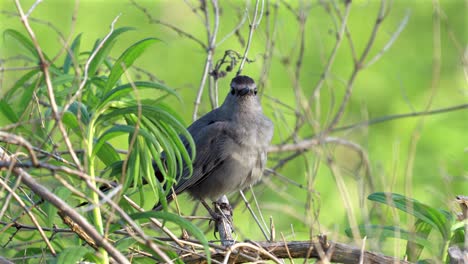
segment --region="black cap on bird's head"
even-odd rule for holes
[[[231,80],[231,89],[230,91],[231,95],[239,96],[252,95],[256,95],[257,93],[257,88],[253,79],[247,76],[244,76],[240,75],[242,76],[237,76]]]

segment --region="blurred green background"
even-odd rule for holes
[[[390,12],[384,21],[370,52],[370,58],[377,54],[388,42],[407,13],[410,20],[390,49],[375,63],[358,74],[350,101],[338,126],[348,125],[369,119],[398,114],[424,111],[433,95],[429,109],[437,109],[468,103],[466,51],[468,36],[467,2],[454,0],[440,1],[393,1]],[[401,119],[331,134],[361,146],[368,154],[375,191],[391,191],[407,195],[432,206],[455,211],[454,196],[458,194],[468,195],[468,110],[461,110],[435,115]],[[112,21],[120,15],[115,27],[130,26],[136,29],[123,35],[113,50],[115,58],[128,46],[143,38],[155,37],[162,40],[135,63],[180,92],[183,103],[171,98],[169,102],[183,117],[186,124],[190,124],[196,95],[203,71],[206,53],[197,43],[159,24],[149,23],[148,18],[129,1],[115,0],[81,0],[77,6],[75,1],[52,0],[39,3],[31,17],[49,22],[66,36],[82,33],[82,50],[90,50],[97,39],[101,39],[109,32]],[[362,170],[357,171],[360,159],[357,153],[344,147],[332,145],[318,148],[290,162],[278,171],[303,186],[312,178],[313,163],[318,160],[319,167],[312,183],[315,210],[319,211],[317,220],[306,212],[307,190],[287,183],[272,174],[254,188],[265,218],[272,216],[279,236],[280,231],[288,239],[307,239],[312,225],[314,234],[323,232],[340,239],[349,225],[347,212],[335,178],[330,171],[325,153],[331,153],[349,194],[355,218],[359,224],[370,211],[370,202],[359,203],[371,192],[368,187],[361,194],[360,181],[364,176]],[[297,104],[293,89],[295,65],[300,49],[300,35],[298,19],[288,8],[308,10],[305,31],[305,49],[300,72],[301,102],[306,102],[320,78],[336,40],[334,21],[318,1],[269,1],[278,5],[277,18],[265,15],[254,35],[248,57],[255,61],[244,66],[243,73],[258,80],[261,74],[267,36],[266,22],[276,23],[275,42],[271,64],[262,100],[265,112],[275,122],[275,136],[272,144],[279,144],[289,136],[295,125],[295,112],[277,103],[276,99],[295,109]],[[323,129],[337,111],[353,68],[349,42],[345,39],[340,47],[328,78],[323,87],[319,105],[312,105],[314,119]],[[144,6],[152,16],[180,28],[205,42],[207,37],[204,23],[187,3],[194,7],[199,7],[198,1],[135,1]],[[380,3],[376,1],[353,1],[348,26],[358,58],[365,47],[375,22]],[[246,10],[250,16],[238,32],[247,41],[254,1],[220,1],[221,13],[218,42],[234,29]],[[32,26],[45,53],[52,57],[64,45],[51,26],[32,21]],[[234,216],[239,238],[262,239],[262,235],[242,205]],[[10,28],[26,33],[18,17],[12,1],[1,1],[1,31]],[[226,50],[244,51],[244,46],[236,35],[232,35],[216,48],[214,60],[219,60]],[[0,42],[0,57],[5,60],[23,52],[12,39],[1,37]],[[1,95],[23,72],[2,72]],[[231,72],[219,82],[220,103],[227,92],[230,80],[235,74]],[[318,132],[313,130],[311,125],[306,125],[298,133],[298,141]],[[434,6],[440,4],[440,34],[435,33]],[[199,113],[205,113],[211,109],[206,88]],[[3,67],[24,66],[24,61],[7,60]],[[286,154],[270,155],[270,167]],[[20,1],[26,11],[35,1]],[[72,17],[75,12],[76,22],[72,30]],[[434,44],[434,38],[440,40],[440,46]],[[343,2],[337,2],[343,13]],[[439,53],[440,63],[433,58]]]

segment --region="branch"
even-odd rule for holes
[[[215,22],[214,27],[212,32],[210,32],[209,23],[209,16],[206,5],[204,6],[205,22],[206,29],[208,38],[208,45],[206,48],[207,55],[201,81],[198,90],[195,102],[194,103],[194,109],[192,119],[194,122],[197,118],[199,106],[201,102],[201,98],[205,85],[209,73],[212,67],[213,63],[213,59],[216,46],[216,39],[218,31],[219,25],[219,16],[220,12],[217,0],[212,0],[212,2],[215,18]]]
[[[219,252],[211,256],[212,260],[221,261],[225,260],[226,255],[230,254],[226,263],[240,263],[251,262],[253,257],[256,261],[267,260],[271,260],[271,255],[277,259],[286,258],[290,259],[307,258],[312,258],[324,260],[325,262],[352,263],[359,263],[361,258],[365,264],[377,264],[410,263],[406,261],[383,255],[379,253],[363,250],[359,248],[336,242],[327,241],[325,237],[320,237],[318,241],[294,241],[285,243],[283,242],[249,242],[250,248],[242,248],[233,253],[229,249],[224,252]],[[206,258],[202,256],[189,255],[181,259],[185,263],[207,263]],[[319,253],[325,252],[324,259],[319,257]],[[267,251],[268,255],[263,253]]]
[[[52,204],[61,212],[65,214],[69,217],[87,233],[95,242],[99,246],[103,248],[119,263],[130,263],[126,257],[121,253],[103,237],[96,230],[83,216],[77,213],[75,209],[70,206],[65,202],[42,185],[37,182],[29,173],[20,168],[13,168],[12,171],[16,176],[20,177],[22,183],[29,187],[36,194]],[[11,158],[1,147],[0,150],[0,161],[10,162]]]
[[[248,41],[240,64],[236,75],[240,75],[244,65],[247,58],[248,53],[250,49],[251,41],[252,43],[253,34],[255,30],[258,26],[261,20],[263,15],[264,1],[262,0],[262,6],[260,12],[260,16],[257,21],[259,0],[257,0],[256,3],[254,11],[254,16],[252,22],[249,26],[250,27]]]
[[[25,27],[32,41],[38,55],[40,62],[41,69],[44,75],[44,79],[46,84],[48,96],[50,101],[51,108],[53,117],[57,124],[63,136],[63,138],[73,160],[77,167],[83,170],[79,159],[73,149],[71,141],[69,137],[66,129],[61,119],[62,115],[59,110],[55,97],[53,86],[49,70],[49,63],[46,59],[39,44],[34,32],[31,27],[28,20],[27,16],[25,15],[19,0],[16,0],[15,3],[18,11],[20,15],[21,20]]]
[[[330,132],[337,132],[354,129],[361,127],[368,126],[376,124],[400,119],[405,118],[422,116],[440,114],[459,110],[468,109],[468,103],[460,105],[428,111],[415,112],[411,113],[399,114],[384,116],[373,119],[367,120],[353,124],[335,128]],[[303,140],[295,143],[287,144],[271,145],[268,150],[269,153],[279,152],[298,151],[303,151],[315,146],[321,143],[319,139],[318,139],[311,136]],[[329,139],[332,141],[335,139],[332,137],[328,137],[321,141],[327,143]]]

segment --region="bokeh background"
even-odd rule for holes
[[[453,211],[456,207],[452,201],[457,194],[468,194],[468,111],[464,109],[437,114],[393,120],[329,134],[359,145],[367,154],[371,174],[367,175],[360,166],[361,160],[359,154],[349,148],[330,144],[317,147],[288,163],[277,172],[299,184],[299,187],[271,174],[254,188],[259,205],[265,218],[273,217],[278,237],[281,232],[288,240],[308,238],[310,234],[326,233],[340,240],[344,239],[344,230],[349,227],[350,211],[345,208],[344,198],[352,205],[352,217],[359,223],[363,223],[373,209],[372,204],[364,198],[373,191],[389,191],[403,194],[435,207]],[[358,73],[351,98],[338,127],[387,116],[451,107],[468,103],[467,51],[468,29],[467,2],[454,0],[438,1],[401,1],[391,1],[389,14],[385,19],[370,52],[370,58],[377,54],[389,41],[405,16],[410,17],[400,35],[378,61]],[[275,122],[275,136],[272,144],[280,144],[290,137],[296,121],[294,110],[300,104],[311,104],[310,116],[314,117],[313,123],[305,125],[296,135],[296,141],[316,135],[330,122],[344,96],[345,86],[354,67],[348,39],[343,40],[324,85],[319,101],[309,101],[310,97],[320,78],[336,41],[336,23],[341,24],[334,12],[325,10],[326,1],[265,1],[279,8],[269,10],[254,33],[248,57],[254,61],[245,65],[242,72],[258,80],[262,73],[268,29],[267,21],[276,27],[272,34],[274,41],[270,67],[263,91],[262,102],[265,113]],[[101,39],[109,32],[112,21],[118,16],[116,27],[131,26],[136,30],[125,33],[116,44],[112,54],[117,57],[125,48],[143,38],[155,37],[161,40],[136,62],[137,66],[146,70],[180,94],[182,102],[169,98],[168,103],[178,111],[187,125],[191,123],[195,98],[200,83],[207,52],[193,41],[160,24],[150,22],[147,16],[130,1],[116,0],[82,0],[78,3],[70,0],[48,0],[39,4],[31,16],[51,24],[31,23],[44,52],[52,58],[63,45],[52,25],[66,36],[82,33],[82,50],[91,49],[97,39]],[[191,10],[200,6],[199,1],[159,1],[135,0],[138,5],[145,7],[151,16],[184,30],[206,43],[206,30],[200,12]],[[215,49],[214,61],[221,59],[226,50],[244,51],[255,1],[220,1],[221,13],[219,25],[218,42],[231,33],[247,11],[248,17],[237,33],[231,35]],[[348,26],[358,57],[365,48],[374,26],[380,5],[379,1],[353,1]],[[239,238],[262,239],[262,234],[241,202],[234,215]],[[10,28],[25,32],[12,1],[0,1],[0,31]],[[304,52],[299,80],[300,100],[296,100],[294,91],[295,71],[301,43],[300,25],[296,16],[302,9],[307,17],[304,32]],[[25,52],[6,36],[0,39],[0,58],[4,60]],[[13,84],[22,72],[2,72],[0,95]],[[235,71],[219,80],[219,95],[221,103]],[[212,109],[206,88],[200,108],[200,115]],[[340,173],[339,179],[331,173],[327,155],[331,153],[334,165]],[[25,61],[5,60],[3,67],[25,66]],[[271,155],[269,166],[274,166],[277,161],[291,153]],[[339,180],[343,182],[350,195],[346,198],[336,185]],[[26,11],[35,1],[20,1]],[[133,72],[135,78],[148,79],[144,74]],[[367,176],[372,178],[374,190],[370,189]],[[311,204],[313,214],[307,213],[308,200]],[[343,13],[343,1],[336,1],[337,5]],[[187,208],[191,208],[189,200],[185,199]],[[145,97],[151,98],[152,94],[146,92]],[[73,28],[72,16],[77,20]]]

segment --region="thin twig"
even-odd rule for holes
[[[28,11],[25,16],[27,17],[31,16],[30,15],[34,10],[43,0],[36,0],[36,1],[31,7]]]
[[[388,13],[385,7],[386,0],[382,0],[381,3],[378,16],[377,17],[371,35],[363,52],[360,57],[359,61],[355,64],[353,70],[349,79],[346,86],[346,91],[339,108],[332,120],[323,134],[329,133],[337,125],[344,113],[344,111],[350,99],[352,93],[352,89],[356,78],[358,73],[362,68],[366,59],[375,40],[378,32],[382,24],[383,20]]]
[[[343,39],[343,35],[347,26],[349,16],[351,7],[351,1],[346,1],[344,16],[342,19],[341,26],[339,30],[336,35],[336,41],[328,60],[327,59],[327,64],[324,69],[318,82],[315,87],[311,98],[309,98],[309,102],[315,102],[319,97],[320,92],[324,82],[328,77],[330,71],[335,59],[338,50],[341,45]]]
[[[63,108],[63,112],[67,111],[71,104],[75,102],[76,100],[81,94],[84,88],[88,82],[89,68],[91,63],[94,59],[97,54],[101,49],[105,43],[107,41],[114,31],[114,28],[117,21],[120,17],[119,13],[114,19],[111,24],[109,33],[102,39],[95,49],[91,54],[85,64],[84,69],[82,80],[77,90],[74,95],[70,98]]]
[[[203,49],[207,49],[207,46],[200,40],[193,35],[173,25],[153,17],[146,8],[140,5],[134,0],[130,0],[131,3],[138,9],[144,13],[147,17],[150,23],[157,24],[159,24],[168,28],[174,31],[182,36],[186,37],[194,41],[200,45]]]
[[[88,235],[99,245],[106,249],[109,254],[121,263],[129,263],[128,260],[115,250],[112,245],[107,242],[82,216],[77,213],[75,209],[71,207],[34,180],[29,174],[20,168],[14,168],[13,172],[22,178],[22,182],[34,191],[35,193],[51,203],[58,208],[61,213],[69,217],[83,229],[87,235]],[[158,248],[152,241],[130,217],[124,210],[111,200],[107,203],[122,216],[123,220],[127,222],[142,239],[140,242],[145,244],[163,258],[167,255]],[[86,184],[93,192],[97,192],[100,197],[106,197],[100,190],[95,188],[90,182],[89,180],[85,180]],[[0,156],[4,161],[9,162],[9,158],[5,152],[0,148]],[[140,240],[135,237],[137,241]]]
[[[262,0],[262,5],[260,13],[260,18],[257,22],[258,10],[260,0],[256,0],[255,8],[254,11],[254,15],[252,21],[249,25],[250,29],[249,31],[249,35],[246,47],[240,64],[237,72],[236,75],[240,75],[246,61],[247,57],[253,37],[253,34],[255,30],[258,26],[260,22],[261,18],[263,14],[262,14],[264,7],[264,0]]]
[[[198,109],[201,102],[201,99],[208,75],[212,68],[214,52],[216,47],[216,37],[218,32],[219,22],[219,9],[217,0],[212,0],[212,3],[215,14],[215,22],[213,32],[210,32],[211,28],[206,28],[207,32],[208,40],[208,47],[206,48],[207,56],[205,60],[205,64],[197,94],[194,104],[194,108],[192,117],[192,121],[196,121],[198,114]],[[208,21],[209,19],[207,10],[206,12],[207,7],[205,5],[205,20]],[[206,22],[207,26],[210,23]]]
[[[263,235],[267,241],[269,238],[269,234],[268,236],[267,232],[264,227],[260,222],[258,218],[250,205],[250,204],[244,194],[242,190],[239,191],[239,192],[246,205],[247,208],[253,217],[255,221],[261,230]]]
[[[53,87],[49,70],[49,62],[47,62],[40,46],[34,32],[33,31],[26,16],[25,15],[20,3],[19,4],[19,0],[15,0],[16,7],[20,15],[21,20],[25,27],[29,35],[38,54],[42,71],[43,72],[52,111],[53,116],[61,132],[66,145],[74,162],[78,168],[82,169],[81,163],[73,149],[71,142],[66,129],[61,119],[61,113],[59,112],[57,104],[55,98]]]
[[[405,15],[397,29],[392,35],[390,39],[378,53],[363,66],[363,68],[367,68],[373,64],[381,58],[385,52],[387,52],[399,36],[408,23],[411,14],[411,10],[407,10]]]

